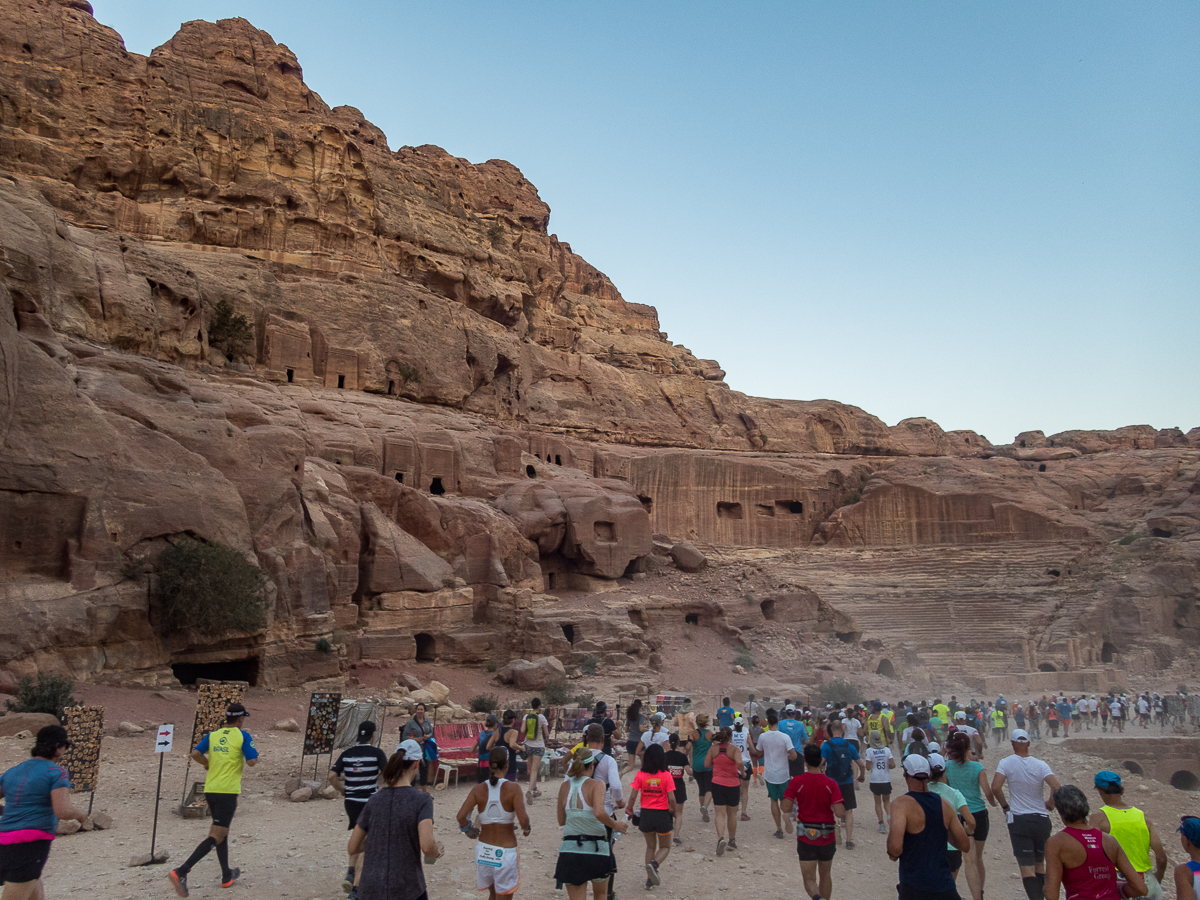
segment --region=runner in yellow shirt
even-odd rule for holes
[[[187,875],[200,860],[215,848],[222,871],[221,887],[229,889],[240,875],[240,869],[229,867],[227,837],[241,790],[241,776],[245,765],[254,766],[259,758],[251,734],[237,727],[248,714],[241,702],[228,705],[225,726],[206,735],[192,752],[191,757],[207,770],[205,794],[213,822],[209,835],[197,848],[184,864],[168,873],[177,895],[188,898]]]

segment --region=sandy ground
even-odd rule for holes
[[[192,897],[239,896],[333,900],[340,897],[347,823],[340,802],[318,800],[297,806],[282,796],[282,783],[299,768],[301,735],[268,730],[273,722],[290,715],[302,720],[306,694],[251,691],[247,704],[253,714],[248,723],[262,754],[260,765],[246,774],[242,799],[232,830],[231,861],[245,873],[233,891],[220,891],[216,857],[211,855],[191,875]],[[151,733],[129,737],[105,736],[96,808],[114,815],[114,829],[63,837],[54,846],[45,875],[47,897],[86,896],[115,900],[173,897],[164,866],[128,869],[129,857],[149,851],[157,764]],[[748,822],[739,823],[739,849],[716,858],[714,825],[700,823],[694,785],[690,785],[682,847],[674,850],[662,869],[663,884],[652,892],[661,898],[718,897],[734,891],[749,896],[799,893],[799,870],[792,838],[776,840],[764,787],[752,788]],[[888,861],[867,793],[860,788],[854,851],[839,850],[833,866],[835,898],[894,898],[896,865]],[[466,785],[435,793],[435,829],[448,855],[426,871],[432,898],[476,897],[472,843],[458,832],[452,819],[469,789]],[[194,695],[180,691],[162,693],[81,686],[78,697],[107,706],[106,722],[114,726],[122,719],[144,724],[175,720],[186,739],[194,712]],[[533,834],[521,843],[522,881],[519,897],[557,897],[552,878],[560,832],[554,821],[553,785],[545,785],[546,796],[531,806]],[[207,833],[208,820],[183,820],[169,811],[183,793],[186,755],[182,739],[165,761],[157,846],[170,852],[171,863],[181,862]],[[1131,801],[1144,807],[1163,833],[1173,862],[1182,861],[1177,839],[1171,834],[1180,814],[1200,812],[1200,796],[1131,775],[1125,780]],[[986,896],[992,900],[1021,900],[1024,896],[1004,831],[994,829],[985,854],[989,870]],[[1107,761],[1070,753],[1070,741],[1036,741],[1034,752],[1050,763],[1062,782],[1090,786],[1091,775]],[[642,836],[632,833],[618,842],[618,893],[625,898],[646,895]],[[28,756],[28,740],[0,737],[0,766],[6,768]],[[999,757],[993,749],[984,760],[990,773]],[[1162,733],[1131,728],[1130,736]],[[894,791],[902,790],[899,775],[893,774]],[[1085,736],[1111,737],[1094,730]]]

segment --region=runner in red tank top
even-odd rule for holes
[[[1084,794],[1075,785],[1065,785],[1054,792],[1054,803],[1064,823],[1064,830],[1047,841],[1045,852],[1046,869],[1044,891],[1044,898],[1058,898],[1060,886],[1065,889],[1066,900],[1121,900],[1125,897],[1145,896],[1147,890],[1142,876],[1134,869],[1116,839],[1098,829],[1087,829],[1088,803]],[[1117,875],[1118,869],[1127,882],[1123,888],[1118,886]],[[1032,886],[1026,885],[1026,892],[1034,900]]]

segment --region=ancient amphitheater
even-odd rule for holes
[[[387,137],[352,107],[330,108],[306,85],[294,54],[242,19],[190,23],[148,57],[130,53],[82,0],[0,0],[0,346],[0,594],[5,614],[0,663],[15,674],[55,668],[86,680],[158,684],[205,674],[285,687],[340,676],[357,660],[501,661],[531,651],[637,669],[656,665],[656,623],[695,621],[734,646],[769,621],[853,646],[866,672],[913,677],[939,672],[982,687],[1107,687],[1131,669],[1164,677],[1195,672],[1200,614],[1200,428],[1021,435],[1003,446],[917,418],[893,426],[841,402],[763,400],[730,390],[719,365],[667,340],[653,307],[626,301],[610,281],[549,230],[550,210],[514,165],[498,160],[475,165],[429,145],[390,150]],[[268,576],[274,603],[263,631],[204,639],[164,631],[139,565],[182,537],[222,542],[254,560]],[[644,576],[694,567],[759,559],[754,592]],[[249,319],[254,338],[240,349],[214,346],[209,332],[218,303]],[[555,598],[605,593],[615,586],[622,599],[582,616]]]

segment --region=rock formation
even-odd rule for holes
[[[295,55],[241,19],[191,23],[147,57],[129,53],[83,0],[0,1],[0,278],[0,598],[9,626],[0,640],[0,663],[19,673],[58,668],[83,677],[145,680],[209,673],[280,685],[336,676],[354,659],[505,660],[527,654],[651,661],[655,616],[694,616],[736,641],[743,630],[774,619],[855,640],[891,665],[955,665],[927,635],[894,626],[894,604],[865,589],[879,560],[928,571],[912,621],[956,624],[946,646],[987,648],[996,672],[1038,668],[1038,655],[1078,667],[1121,654],[1165,666],[1162,648],[1192,635],[1200,553],[1200,430],[1126,428],[1111,432],[1024,433],[1010,446],[913,418],[894,426],[837,401],[766,401],[729,390],[720,366],[668,341],[652,307],[633,302],[549,230],[549,209],[518,169],[503,160],[473,164],[433,147],[390,149],[386,137],[351,107],[328,108],[305,83]],[[148,569],[162,547],[185,538],[224,543],[258,564],[269,578],[270,616],[261,632],[210,637],[162,633]],[[585,623],[547,603],[543,590],[603,590],[657,562],[653,551],[690,541],[696,569],[714,547],[789,550],[789,585],[742,609],[717,597],[694,606],[640,595]],[[989,572],[994,554],[1026,561],[973,593],[952,577],[963,552]],[[217,326],[218,306],[246,319],[248,341]],[[995,612],[1010,591],[1029,591],[1031,603]]]

